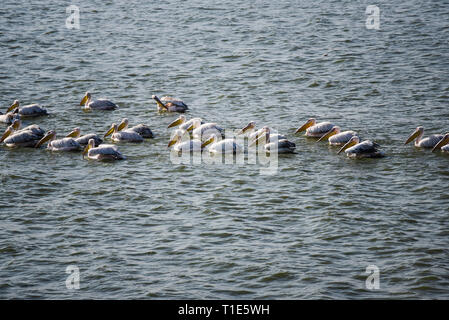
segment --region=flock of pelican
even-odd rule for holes
[[[30,147],[39,148],[46,143],[49,151],[82,151],[83,157],[95,160],[119,160],[126,159],[115,144],[104,144],[103,140],[110,136],[111,142],[129,142],[138,143],[155,136],[148,126],[141,124],[131,127],[127,118],[123,119],[119,124],[113,123],[108,131],[101,137],[94,133],[82,135],[80,128],[74,128],[70,133],[63,137],[58,137],[55,130],[45,131],[35,124],[22,128],[22,118],[34,118],[49,115],[45,109],[36,104],[21,106],[17,99],[7,110],[5,114],[0,113],[0,122],[9,125],[0,138],[0,142],[9,147]],[[266,153],[295,153],[296,144],[288,140],[286,135],[277,132],[268,125],[256,130],[256,124],[253,120],[240,130],[231,138],[225,138],[223,129],[217,123],[207,122],[200,118],[187,119],[182,113],[178,118],[169,124],[167,128],[175,128],[168,143],[168,147],[177,153],[188,152],[209,152],[213,154],[239,153],[244,151],[244,146],[237,141],[238,136],[247,137],[249,147],[256,146]],[[337,154],[344,152],[350,158],[378,158],[386,156],[378,144],[370,140],[361,141],[357,132],[351,130],[341,131],[340,127],[328,122],[317,123],[315,118],[311,118],[294,132],[294,134],[305,132],[306,137],[315,138],[318,142],[327,140],[329,145],[341,147]],[[419,127],[406,139],[405,144],[415,141],[415,146],[421,148],[431,148],[433,152],[437,150],[449,153],[449,132],[444,135],[438,134],[423,138],[424,131],[423,127]],[[181,100],[171,97],[165,97],[159,98],[153,94],[152,98],[156,103],[159,112],[174,112],[183,113],[188,110],[188,106]],[[84,110],[115,110],[117,105],[106,99],[93,100],[90,93],[86,92],[80,103]]]

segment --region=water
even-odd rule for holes
[[[427,134],[448,132],[449,5],[448,1],[410,1],[400,4],[377,1],[381,14],[379,31],[365,28],[367,1],[252,1],[252,5],[233,1],[80,1],[80,30],[70,30],[65,27],[67,1],[4,1],[0,10],[0,88],[2,111],[16,98],[24,104],[37,102],[46,107],[52,115],[29,122],[65,134],[78,125],[83,132],[105,133],[111,123],[128,116],[131,124],[146,123],[158,137],[138,145],[119,145],[128,160],[115,163],[100,163],[84,160],[79,153],[59,154],[41,150],[0,148],[1,175],[0,204],[0,298],[40,298],[49,299],[122,298],[155,299],[190,298],[242,299],[387,298],[448,299],[448,276],[448,156],[403,145],[405,138],[420,124]],[[171,132],[165,127],[178,116],[157,114],[151,94],[178,96],[192,109],[188,116],[197,116],[235,130],[253,119],[259,126],[272,125],[296,143],[298,154],[279,157],[278,174],[261,176],[258,165],[173,165],[166,146]],[[310,117],[330,121],[380,143],[388,158],[354,161],[293,131]],[[121,107],[114,112],[84,113],[77,104],[88,89],[96,97],[108,97]],[[366,267],[373,264],[380,269],[380,289],[366,290]],[[65,284],[69,264],[80,267],[80,290],[68,290]]]

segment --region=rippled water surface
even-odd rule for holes
[[[109,164],[83,160],[80,153],[55,154],[43,149],[12,149],[0,146],[0,298],[125,298],[152,299],[197,298],[237,299],[388,298],[449,299],[448,156],[402,145],[406,138],[418,125],[425,126],[425,134],[449,132],[449,3],[445,1],[370,2],[364,1],[308,0],[253,1],[249,4],[236,1],[78,1],[81,15],[79,31],[65,28],[67,1],[5,1],[0,9],[0,102],[2,111],[17,98],[24,104],[38,102],[49,110],[50,116],[26,122],[65,134],[78,125],[82,131],[104,133],[112,123],[128,117],[131,124],[144,123],[152,128],[157,137],[140,144],[119,144],[128,160]],[[177,115],[158,114],[151,94],[180,96],[190,107],[189,117],[201,117],[229,129],[240,128],[250,121],[275,127],[297,144],[297,154],[280,156],[277,175],[260,175],[260,165],[200,164],[173,164],[166,146],[171,132],[166,127]],[[293,133],[308,117],[331,121],[379,143],[387,154],[387,158],[355,161],[337,154],[335,149]],[[113,112],[83,112],[78,104],[87,89],[96,97],[108,97],[121,107]],[[380,7],[380,30],[367,30],[365,8],[372,3]],[[380,290],[365,289],[366,267],[373,264],[380,269]],[[69,264],[80,267],[80,290],[68,290],[65,284]]]

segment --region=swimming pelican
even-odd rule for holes
[[[19,109],[17,108],[12,112],[8,112],[5,114],[1,114],[1,111],[0,114],[0,122],[8,124],[8,125],[13,123],[14,120],[19,119],[20,119]]]
[[[127,130],[118,131],[118,127],[117,124],[113,123],[111,127],[106,133],[104,136],[104,138],[112,134],[111,139],[116,142],[141,142],[143,141],[143,137],[135,131]]]
[[[253,121],[251,121],[243,128],[238,132],[237,133],[236,135],[244,135],[248,136],[249,141],[253,141],[257,139],[260,135],[261,134],[265,132],[265,128],[267,128],[266,126],[260,129],[256,130],[256,123]],[[268,127],[270,131],[276,131],[272,128]]]
[[[128,128],[129,122],[127,118],[124,118],[118,126],[118,131],[125,130],[127,130],[134,131],[140,135],[144,138],[153,138],[154,136],[152,131],[148,126],[143,124],[139,124],[130,128]]]
[[[176,129],[173,136],[170,140],[168,144],[168,148],[169,147],[173,146],[173,150],[177,152],[198,152],[202,151],[202,143],[200,140],[196,139],[189,139],[185,141],[183,141],[183,137],[185,137],[187,132],[185,131],[187,130]]]
[[[112,102],[106,99],[102,99],[92,100],[91,98],[91,94],[88,92],[86,92],[80,103],[81,106],[85,105],[84,106],[83,110],[114,110],[119,107],[118,106]]]
[[[36,125],[32,125],[20,130],[19,129],[21,124],[20,120],[15,120],[5,131],[0,139],[0,143],[4,142],[6,146],[11,147],[34,147],[39,140],[43,137],[44,131],[40,127]]]
[[[191,126],[186,130],[190,132],[193,128],[192,134],[193,138],[198,139],[204,142],[206,140],[212,136],[212,134],[217,134],[215,135],[224,137],[224,130],[215,123],[207,123],[201,124],[201,123],[200,119],[193,119]]]
[[[14,110],[14,109],[18,109],[18,113],[23,117],[35,117],[48,115],[48,114],[47,110],[41,107],[37,104],[33,104],[27,105],[20,107],[18,106],[20,105],[18,100],[14,100],[13,104],[7,109],[7,112],[10,112]]]
[[[103,144],[95,148],[95,141],[91,138],[88,143],[83,152],[83,158],[87,155],[88,159],[99,160],[122,160],[127,158],[121,154],[117,147],[118,146],[107,144]]]
[[[360,142],[359,136],[354,136],[338,151],[338,155],[339,154],[344,151],[348,157],[353,158],[378,158],[386,156],[383,152],[378,150],[380,146],[376,143],[369,140],[364,140],[366,141]]]
[[[295,143],[289,141],[286,136],[279,134],[272,134],[270,129],[268,127],[264,127],[265,134],[262,134],[257,138],[249,145],[250,147],[263,141],[264,150],[268,153],[295,153],[296,146]]]
[[[210,153],[219,154],[230,154],[230,153],[234,154],[239,153],[243,151],[243,149],[240,145],[236,143],[235,139],[227,139],[219,140],[219,142],[216,134],[212,134],[207,140],[203,142],[202,147],[203,148],[204,148],[209,145],[208,150]]]
[[[304,131],[306,131],[305,135],[309,137],[312,137],[319,138],[330,131],[334,126],[331,122],[326,122],[316,123],[316,119],[315,118],[311,118],[307,120],[307,122],[295,131],[295,134]]]
[[[187,121],[185,116],[184,115],[180,115],[177,119],[170,123],[167,128],[176,127],[174,126],[179,126],[178,129],[183,130],[188,130],[189,128],[193,128],[191,126],[196,119],[200,120],[202,125],[204,123],[201,118],[197,118],[193,118]]]
[[[432,152],[437,151],[435,150],[441,149],[441,151],[445,152],[449,152],[449,133],[446,133],[442,139],[438,142],[432,150]]]
[[[56,139],[56,132],[53,130],[48,131],[45,136],[36,143],[35,148],[39,148],[42,144],[48,141],[47,148],[48,149],[52,151],[76,151],[81,150],[81,146],[76,140],[76,139],[70,137],[66,137],[61,139]]]
[[[152,95],[152,100],[153,98],[156,102],[158,107],[158,111],[173,112],[178,112],[183,113],[190,108],[181,100],[176,98],[165,96],[160,99],[155,95]]]
[[[87,142],[91,139],[94,139],[95,143],[95,146],[99,146],[103,141],[98,135],[93,133],[89,134],[84,134],[86,135],[80,136],[81,132],[79,127],[75,127],[66,137],[69,138],[74,138],[81,146],[85,146],[89,143]]]
[[[262,142],[261,137],[265,140],[264,143],[268,143],[269,137],[270,139],[270,136],[272,141],[279,140],[284,140],[288,137],[282,134],[275,133],[271,133],[276,131],[268,126],[264,126],[264,127],[256,131],[252,138],[252,141],[250,145],[251,146],[258,142],[260,140]]]
[[[320,138],[319,138],[317,142],[327,139],[328,139],[329,144],[334,146],[338,146],[346,144],[353,136],[357,136],[357,132],[353,131],[350,130],[341,132],[341,131],[340,127],[336,126],[334,126],[334,127]]]
[[[422,137],[424,133],[424,128],[422,127],[417,127],[415,131],[410,135],[404,144],[407,144],[414,140],[415,140],[415,147],[429,148],[433,148],[443,137],[443,135],[439,134],[432,135],[426,138],[422,139]]]

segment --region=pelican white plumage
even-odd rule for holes
[[[444,152],[449,152],[449,133],[446,133],[440,141],[436,144],[432,150],[432,152],[434,152],[439,149]]]
[[[333,146],[338,146],[346,144],[353,136],[357,136],[357,132],[350,130],[341,132],[341,130],[339,126],[334,126],[334,127],[320,138],[319,138],[317,142],[327,139],[328,139],[329,144]]]
[[[81,146],[85,146],[89,143],[87,142],[91,139],[94,139],[95,143],[95,147],[96,146],[100,145],[103,141],[98,135],[93,133],[87,134],[81,136],[81,132],[79,127],[75,127],[66,137],[70,138],[74,138]]]
[[[9,147],[34,147],[39,140],[43,137],[45,132],[37,125],[33,125],[20,129],[21,124],[21,120],[15,120],[6,130],[0,139],[0,143],[4,142],[5,145]]]
[[[243,128],[237,132],[237,135],[244,135],[248,137],[249,141],[252,141],[257,140],[262,133],[265,133],[265,129],[268,128],[272,132],[276,131],[273,128],[265,126],[260,129],[256,130],[256,123],[253,121],[251,121]]]
[[[443,134],[437,134],[431,135],[426,138],[422,139],[422,137],[424,133],[424,128],[420,126],[415,129],[415,130],[408,138],[404,144],[407,144],[415,140],[415,144],[414,142],[415,147],[426,148],[434,148],[437,143],[443,138]]]
[[[154,136],[152,131],[148,126],[143,124],[139,124],[130,128],[128,128],[129,124],[129,120],[125,117],[118,126],[118,131],[126,130],[135,132],[142,136],[144,138],[153,138]]]
[[[56,139],[56,132],[57,131],[51,130],[50,131],[46,133],[44,137],[39,140],[34,147],[38,148],[44,143],[48,141],[47,148],[48,149],[52,151],[77,151],[81,150],[81,146],[76,140],[76,139],[70,137],[66,137],[61,139]]]
[[[20,117],[19,110],[17,107],[15,110],[11,112],[7,112],[6,114],[2,114],[0,111],[0,122],[8,124],[8,125],[13,123],[14,120],[20,120]]]
[[[114,110],[119,107],[114,103],[109,100],[105,99],[102,99],[92,100],[91,93],[87,92],[86,92],[80,103],[81,106],[85,106],[82,108],[85,110]]]
[[[194,121],[198,120],[202,123],[200,124],[204,124],[204,123],[201,118],[193,118],[187,121],[185,115],[180,115],[179,117],[169,124],[167,128],[176,127],[174,126],[179,126],[178,129],[183,130],[188,130],[189,128],[193,128],[192,125]]]
[[[176,129],[173,135],[168,144],[168,148],[169,147],[173,146],[173,150],[177,152],[201,152],[203,148],[202,147],[202,143],[200,140],[196,139],[191,139],[188,135],[186,130]],[[188,139],[183,140],[184,138],[185,137]]]
[[[202,123],[200,119],[193,119],[191,126],[186,130],[190,132],[193,128],[192,135],[194,139],[197,139],[203,141],[203,142],[210,138],[214,133],[218,136],[224,137],[224,130],[215,123]]]
[[[187,105],[181,100],[176,98],[165,96],[160,99],[155,95],[152,95],[152,99],[153,99],[157,102],[158,111],[163,112],[176,112],[183,113],[189,109]]]
[[[20,104],[18,100],[14,100],[13,104],[7,109],[7,112],[10,112],[16,109],[18,109],[18,114],[22,117],[35,117],[48,115],[48,114],[47,110],[41,107],[37,104],[33,104],[27,105],[20,107]]]
[[[380,151],[379,148],[380,146],[376,143],[369,140],[364,140],[366,141],[360,142],[359,136],[354,136],[338,151],[338,155],[339,154],[344,151],[348,157],[357,159],[362,158],[379,158],[385,156],[384,152]]]
[[[112,134],[111,139],[116,142],[141,142],[143,141],[143,137],[141,135],[134,131],[130,130],[125,130],[119,131],[118,129],[118,125],[115,123],[113,123],[110,129],[105,133],[104,138]]]
[[[216,154],[236,154],[242,152],[243,150],[242,146],[239,145],[235,140],[236,139],[226,139],[218,140],[217,136],[214,132],[208,139],[203,142],[202,147],[203,149],[207,146],[209,146],[207,150],[211,153]]]
[[[326,122],[316,123],[316,119],[315,118],[311,118],[307,120],[305,124],[304,124],[295,131],[295,134],[304,131],[306,131],[305,135],[309,137],[319,138],[330,131],[334,126],[331,122]]]
[[[256,144],[263,145],[265,152],[270,153],[295,153],[296,146],[294,142],[289,141],[285,135],[275,133],[271,133],[270,127],[264,127],[262,132],[259,136],[255,138],[255,140],[249,144],[250,147]]]
[[[109,144],[103,144],[95,148],[95,141],[91,138],[88,143],[83,152],[83,157],[87,156],[88,159],[97,160],[123,160],[127,158],[119,152],[117,146]]]

